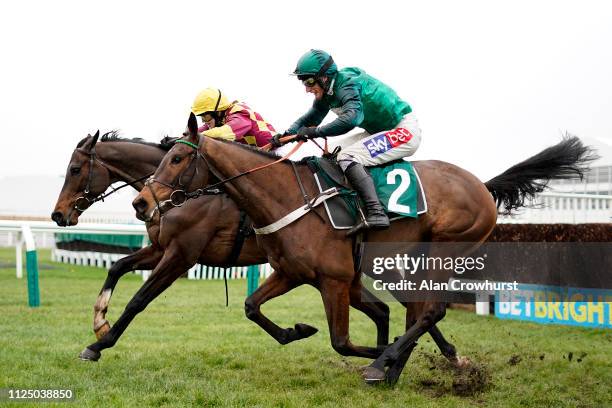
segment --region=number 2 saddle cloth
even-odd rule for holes
[[[415,218],[419,215],[427,212],[427,203],[423,187],[417,172],[412,163],[404,159],[402,159],[372,167],[366,167],[373,179],[380,200],[391,221],[407,217]],[[335,229],[348,229],[355,225],[358,217],[363,213],[361,204],[355,191],[351,188],[337,163],[333,160],[317,157],[311,157],[305,160],[308,166],[312,171],[320,192],[336,186],[342,193],[329,199],[324,202],[326,212],[332,224]]]

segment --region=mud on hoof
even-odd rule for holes
[[[88,348],[85,348],[79,355],[79,359],[86,361],[98,361],[101,356],[101,352],[94,351]]]

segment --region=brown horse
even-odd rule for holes
[[[274,296],[280,295],[301,284],[310,284],[320,291],[327,316],[332,346],[340,354],[378,359],[363,373],[367,382],[387,381],[394,384],[417,340],[445,316],[445,304],[434,300],[411,304],[412,310],[407,315],[407,332],[387,349],[354,345],[349,338],[349,304],[352,289],[361,278],[354,265],[352,242],[343,233],[330,228],[322,209],[315,209],[298,220],[272,233],[258,235],[258,242],[268,255],[269,261],[277,272]],[[438,161],[419,161],[414,163],[424,185],[429,206],[427,213],[416,219],[404,219],[393,223],[388,230],[368,232],[367,240],[371,242],[483,242],[495,226],[498,204],[504,203],[507,210],[521,206],[525,196],[542,190],[546,183],[538,182],[582,173],[588,150],[575,138],[566,138],[562,142],[515,166],[484,184],[470,173],[454,165]],[[177,143],[167,154],[154,176],[133,203],[139,217],[148,217],[163,200],[169,199],[178,180],[195,160],[203,160],[206,170],[195,173],[192,185],[206,186],[216,178],[223,183],[227,192],[248,214],[259,229],[274,223],[297,208],[304,206],[303,187],[310,198],[316,196],[318,190],[306,165],[278,164],[255,172],[250,170],[277,161],[277,157],[242,145],[199,137],[196,118],[191,114],[183,143]],[[247,304],[247,308],[258,310],[259,303]]]
[[[246,237],[240,249],[235,249],[241,215],[240,210],[226,194],[218,193],[187,202],[184,207],[173,209],[160,219],[159,214],[146,224],[151,244],[133,254],[121,259],[111,267],[94,307],[94,330],[99,342],[87,348],[81,355],[82,359],[97,360],[100,356],[100,349],[113,346],[134,316],[196,262],[214,266],[240,266],[268,262],[265,253],[257,247],[255,237],[251,234]],[[72,155],[66,174],[65,182],[51,218],[60,226],[76,225],[80,214],[101,197],[111,184],[122,181],[140,191],[144,184],[144,179],[151,175],[169,148],[167,144],[156,144],[144,142],[138,139],[122,139],[113,134],[104,135],[98,144],[99,132],[93,137],[89,136],[80,141]],[[112,329],[105,317],[112,293],[120,277],[133,269],[154,269],[154,273],[134,297],[122,315]],[[375,322],[377,329],[377,343],[383,345],[388,343],[388,329],[389,311],[388,306],[371,297],[371,302],[362,302],[360,296],[352,296],[351,305],[363,312]],[[285,344],[314,334],[317,330],[305,324],[298,324],[293,328],[276,330],[272,334],[280,343]],[[441,338],[442,349],[449,356],[455,349]],[[265,317],[260,314],[251,317],[265,326]],[[274,272],[268,281],[275,281]]]

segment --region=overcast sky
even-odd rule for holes
[[[68,158],[79,139],[98,130],[120,129],[124,136],[158,140],[165,134],[178,135],[183,131],[193,98],[204,86],[220,87],[230,98],[244,100],[282,131],[308,108],[312,100],[295,78],[288,76],[300,55],[310,48],[322,48],[331,53],[339,66],[358,66],[393,87],[413,107],[423,130],[423,143],[415,159],[438,158],[463,166],[485,180],[558,140],[564,131],[587,137],[612,140],[612,7],[609,2],[477,1],[325,1],[275,2],[237,1],[228,2],[192,1],[155,2],[117,1],[25,1],[0,3],[0,100],[0,177],[24,174],[64,174]]]

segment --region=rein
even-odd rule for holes
[[[325,201],[341,193],[337,188],[333,187],[318,194],[310,200],[307,195],[294,163],[292,163],[299,187],[304,199],[304,205],[300,207],[273,223],[264,227],[259,228],[253,227],[254,232],[258,235],[264,235],[273,233],[296,221],[318,206]],[[292,155],[303,145],[304,141],[299,141],[286,155],[273,162],[259,166],[236,175],[222,180],[214,184],[190,193],[185,194],[184,200],[191,198],[196,198],[208,190],[216,187],[235,179],[281,162],[287,159]],[[206,163],[210,171],[216,176],[220,178],[214,168],[209,163],[205,156],[199,152],[200,146],[189,142],[185,143],[195,149],[198,148],[198,153]],[[284,142],[293,140],[296,136],[291,136],[281,139]],[[327,144],[326,140],[324,152],[328,153]],[[175,204],[172,199],[173,191],[170,201],[174,206]],[[322,216],[317,213],[323,222],[325,222]]]
[[[301,146],[305,142],[300,141],[284,156],[273,162],[262,165],[246,171],[239,174],[222,180],[212,185],[208,186],[203,189],[196,190],[192,193],[185,194],[187,198],[194,198],[198,197],[197,193],[201,190],[209,190],[215,188],[228,182],[238,178],[252,173],[263,169],[286,160],[296,152]],[[202,156],[206,163],[211,170],[212,168],[204,156]]]
[[[284,156],[270,163],[258,166],[231,177],[223,179],[200,151],[200,147],[204,139],[200,137],[198,145],[185,140],[176,141],[189,146],[193,149],[196,160],[201,157],[207,165],[210,172],[221,180],[211,185],[186,193],[182,190],[174,190],[171,194],[169,199],[161,203],[156,196],[150,186],[153,182],[157,182],[170,188],[176,187],[171,184],[157,180],[152,177],[148,180],[146,184],[149,188],[157,205],[156,209],[162,214],[162,207],[166,202],[170,202],[174,207],[179,207],[185,203],[187,199],[196,198],[205,194],[211,194],[212,190],[216,189],[226,183],[241,177],[263,169],[286,160],[291,156],[303,145],[304,141],[300,141]],[[304,205],[298,208],[270,225],[260,228],[252,227],[256,234],[261,235],[269,234],[279,230],[299,219],[303,216],[328,199],[339,194],[338,188],[331,188],[320,193],[310,200],[308,197],[294,165],[293,168],[301,191],[304,199]],[[284,143],[295,139],[295,136],[289,136],[281,139]],[[327,153],[327,144],[326,142],[323,151]],[[268,144],[261,149],[269,148],[270,144]],[[324,222],[323,218],[318,214],[322,221]]]
[[[214,184],[187,193],[183,190],[175,190],[171,193],[169,201],[173,206],[178,207],[182,206],[186,200],[198,198],[203,195],[216,194],[220,192],[219,188],[226,183],[241,177],[263,169],[286,160],[291,156],[302,146],[304,142],[300,141],[284,156],[273,162],[269,163],[253,168],[234,176],[222,180]],[[213,167],[209,163],[205,156],[200,153],[200,146],[188,141],[182,140],[177,140],[177,143],[182,143],[191,147],[196,151],[196,158],[202,158],[211,171],[216,175]],[[157,182],[171,188],[175,187],[166,183],[150,178],[149,182]],[[289,136],[282,139],[284,142],[293,140],[296,136]],[[161,215],[161,204],[154,195],[154,199],[158,205],[158,209]],[[263,149],[270,148],[271,143],[261,148]],[[200,143],[204,140],[201,137]],[[149,190],[153,193],[152,189]]]

